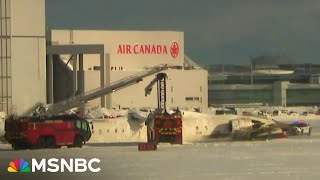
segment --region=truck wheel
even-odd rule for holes
[[[75,135],[74,143],[74,147],[77,147],[82,148],[83,142],[83,138],[81,136],[77,135],[76,137]]]
[[[12,148],[15,150],[24,150],[29,148],[29,145],[27,143],[23,142],[15,142],[12,144]]]
[[[36,148],[45,148],[46,146],[46,141],[45,137],[39,137],[36,145]]]
[[[12,146],[13,149],[16,150],[20,150],[24,148],[20,147],[22,146],[17,143],[13,143]]]
[[[46,147],[49,148],[55,148],[56,146],[56,141],[54,137],[47,137],[46,142]]]

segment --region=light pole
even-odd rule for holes
[[[251,104],[253,100],[252,96],[253,90],[253,67],[252,63],[253,65],[252,61],[253,63],[252,58],[250,58],[250,79],[251,83],[250,81],[251,85],[251,89],[250,98],[250,102]]]
[[[252,59],[250,61],[250,71],[251,81],[251,85],[253,85],[253,72]]]

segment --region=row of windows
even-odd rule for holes
[[[202,102],[202,97],[185,97],[185,100],[188,101],[198,101]],[[171,98],[171,102],[173,105],[174,101],[173,97],[171,97]]]
[[[116,67],[118,66],[113,66],[109,69],[114,70],[118,70],[122,71],[123,69],[123,67],[122,66]]]
[[[185,97],[185,100],[188,101],[198,101],[202,102],[202,97]]]

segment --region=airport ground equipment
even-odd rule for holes
[[[296,121],[289,125],[289,127],[287,131],[285,132],[289,135],[306,135],[311,136],[312,127],[310,126],[311,125],[302,120],[298,121]]]
[[[46,148],[59,148],[62,146],[75,147],[79,147],[81,148],[83,144],[91,138],[91,132],[89,124],[86,120],[74,114],[72,115],[63,115],[53,116],[45,117],[47,116],[29,117],[16,117],[12,116],[5,120],[5,140],[12,145],[12,148],[16,150],[23,149]]]
[[[158,73],[156,76],[145,89],[145,94],[146,96],[150,94],[154,85],[157,84],[157,105],[158,103],[157,109],[149,114],[146,123],[147,127],[147,132],[148,142],[151,143],[157,144],[160,142],[164,142],[174,144],[182,144],[182,115],[178,108],[176,109],[174,113],[168,113],[166,109],[166,83],[167,75],[164,73]]]
[[[152,151],[157,150],[157,144],[153,143],[152,143],[146,142],[148,143],[139,143],[138,146],[138,150],[141,151]]]
[[[312,128],[309,123],[308,123],[303,120],[297,120],[299,121],[295,121],[292,123],[287,123],[283,122],[275,121],[283,130],[284,131],[285,131],[288,136],[299,136],[304,135],[311,136]]]
[[[19,117],[12,115],[5,121],[5,140],[10,143],[14,149],[43,148],[53,148],[65,145],[69,147],[82,147],[83,143],[89,140],[91,136],[91,132],[87,121],[81,117],[76,115],[58,115],[72,108],[79,107],[88,101],[113,92],[137,83],[146,77],[164,70],[168,69],[168,65],[159,65],[145,71],[124,78],[102,87],[77,95],[73,97],[57,103],[48,105],[45,105],[38,103],[27,111],[24,116]]]
[[[48,115],[53,114],[53,115],[64,112],[70,109],[77,107],[79,107],[89,101],[104,95],[111,93],[139,82],[144,78],[153,74],[155,74],[161,71],[168,69],[168,65],[158,65],[160,66],[155,66],[154,68],[132,75],[111,83],[110,85],[105,85],[107,86],[97,88],[70,98],[53,104],[47,105],[43,105],[41,104],[34,108],[33,113],[41,115]],[[25,113],[25,115],[30,115],[28,114],[33,111],[32,110],[30,110]]]

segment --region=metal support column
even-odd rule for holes
[[[0,75],[1,85],[0,83],[1,88],[1,92],[0,97],[1,95],[0,104],[1,108],[0,111],[4,111],[4,79],[4,57],[3,59],[4,55],[2,44],[3,44],[2,41],[4,40],[3,35],[4,37],[4,33],[2,31],[2,21],[3,17],[1,12],[0,15],[0,20],[1,18],[0,26]],[[2,13],[6,7],[3,4],[2,6],[2,1],[0,0],[0,9]]]
[[[78,91],[79,93],[83,93],[84,91],[84,73],[83,58],[83,54],[79,54],[79,69],[78,84]]]
[[[46,55],[48,56],[47,63],[47,70],[48,78],[47,76],[48,82],[48,95],[47,99],[48,101],[47,103],[49,104],[54,103],[53,88],[53,55],[51,54]]]
[[[84,93],[84,71],[83,58],[83,54],[79,54],[79,67],[78,82],[78,92],[79,94]],[[85,112],[85,108],[84,104],[79,107],[80,111],[84,113]]]
[[[105,86],[105,67],[104,56],[104,52],[102,53],[100,53],[100,86],[103,87]],[[106,101],[105,100],[105,96],[101,96],[101,107],[106,107],[105,105]]]
[[[77,68],[78,70],[77,65],[77,54],[73,54],[72,57],[73,74],[73,92],[72,90],[73,95],[76,95],[78,88],[77,83],[78,85],[77,81],[78,77],[77,76]]]

